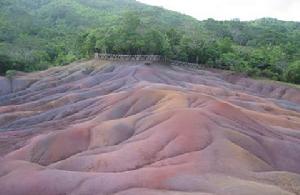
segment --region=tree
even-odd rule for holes
[[[0,59],[1,65],[0,70],[3,75],[6,70],[15,69],[24,71],[34,71],[57,65],[62,65],[81,58],[91,57],[96,52],[119,54],[157,54],[166,56],[172,59],[204,64],[208,63],[212,66],[246,72],[254,72],[261,76],[279,80],[285,79],[286,70],[292,68],[291,64],[300,59],[300,27],[299,22],[287,22],[269,18],[265,18],[247,22],[237,20],[225,21],[218,21],[211,19],[204,21],[198,21],[188,16],[155,7],[144,5],[132,0],[103,1],[95,0],[79,0],[75,1],[65,0],[58,0],[54,2],[50,0],[1,0],[0,5],[0,58],[4,55],[7,60]]]
[[[17,71],[16,73],[16,70],[7,70],[6,72],[6,76],[9,81],[10,85],[10,91],[12,94],[13,90],[13,79],[16,75]]]
[[[298,84],[300,84],[300,60],[293,62],[289,65],[287,69],[286,68],[285,77],[286,81],[291,82]]]
[[[145,53],[149,54],[153,54],[166,56],[170,56],[171,54],[171,48],[168,37],[166,35],[159,31],[154,29],[150,29],[145,35],[144,38],[146,43],[144,47],[145,47]]]

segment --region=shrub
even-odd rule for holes
[[[17,73],[17,71],[15,70],[7,70],[6,73],[6,77],[10,79],[12,79]]]
[[[285,80],[289,82],[294,82],[292,83],[300,84],[300,60],[296,61],[290,64],[285,72]]]

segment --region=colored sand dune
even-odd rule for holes
[[[205,70],[191,70],[173,66],[163,66],[158,64],[146,65],[141,62],[102,62],[93,60],[55,68],[40,72],[20,75],[11,82],[4,78],[0,79],[1,88],[0,105],[0,194],[57,195],[61,194],[84,195],[105,195],[109,194],[120,195],[167,195],[171,194],[186,195],[300,195],[300,90],[280,84],[253,80],[232,75],[228,73]]]

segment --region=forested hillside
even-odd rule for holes
[[[266,77],[300,84],[300,22],[286,22],[268,18],[247,22],[242,22],[238,20],[226,21],[217,21],[210,19],[203,21],[198,21],[191,17],[157,7],[145,5],[133,0],[1,0],[0,5],[0,73],[4,74],[8,70],[12,69],[26,71],[40,70],[55,65],[62,65],[92,55],[95,51],[111,53],[138,54],[155,54],[164,55],[170,58],[185,61],[204,64],[214,67],[242,72],[251,76]]]

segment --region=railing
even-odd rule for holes
[[[120,61],[146,61],[157,62],[164,61],[167,59],[162,56],[158,55],[127,55],[109,54],[103,54],[95,53],[95,58],[98,59],[103,60]]]
[[[105,54],[95,53],[95,59],[113,61],[137,61],[156,62],[163,62],[168,63],[172,65],[180,66],[184,67],[193,68],[199,69],[200,68],[204,66],[199,64],[193,63],[185,62],[173,60],[170,60],[165,57],[158,55],[128,55],[110,54]]]

